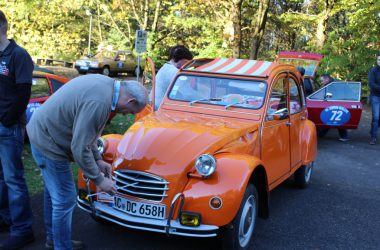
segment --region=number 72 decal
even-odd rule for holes
[[[321,120],[324,124],[329,125],[338,126],[343,125],[349,121],[351,116],[349,110],[342,106],[331,106],[326,108],[321,112],[320,117]]]

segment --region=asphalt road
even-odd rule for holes
[[[372,146],[368,144],[370,113],[367,108],[362,117],[360,128],[349,132],[351,141],[345,143],[337,141],[338,135],[337,131],[331,130],[327,136],[318,142],[318,154],[310,187],[305,190],[295,188],[291,179],[271,192],[270,209],[270,218],[266,220],[259,219],[256,227],[252,249],[380,249],[380,144]],[[77,208],[74,213],[73,228],[73,238],[84,241],[88,249],[218,249],[218,243],[216,239],[199,239],[179,237],[168,237],[162,234],[128,229],[115,225],[102,225],[92,220],[89,215]],[[35,218],[34,229],[36,241],[25,249],[33,250],[42,249],[45,237],[42,218],[43,210],[42,195],[37,195],[31,199]],[[7,234],[1,233],[0,239],[4,238]]]

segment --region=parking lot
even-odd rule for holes
[[[310,187],[305,190],[296,189],[290,179],[272,192],[270,202],[270,219],[258,221],[255,231],[255,239],[251,249],[380,249],[380,216],[379,212],[380,202],[380,158],[379,153],[380,145],[372,146],[368,144],[369,134],[370,111],[367,106],[363,113],[359,129],[350,132],[351,141],[344,143],[337,140],[338,136],[337,131],[331,130],[327,136],[318,142],[318,155]],[[88,249],[220,249],[216,239],[198,239],[179,237],[171,237],[161,234],[122,228],[115,225],[102,225],[92,220],[89,215],[77,208],[74,213],[73,228],[73,239],[79,239],[84,241]],[[34,229],[36,241],[25,249],[33,250],[43,249],[44,240],[43,215],[43,204],[42,195],[37,195],[31,199],[35,218]],[[5,233],[0,233],[1,238],[7,237]]]

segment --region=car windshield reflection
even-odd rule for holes
[[[202,103],[227,107],[234,107],[254,109],[258,109],[262,107],[267,88],[267,84],[261,81],[243,80],[231,79],[215,77],[207,77],[183,75],[179,75],[176,79],[169,93],[169,99],[179,101],[184,101],[188,102],[192,105],[196,103]]]

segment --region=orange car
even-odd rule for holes
[[[301,83],[301,76],[294,66],[270,62],[239,59],[198,59],[190,62],[179,71],[170,86],[159,109],[141,118],[123,135],[106,135],[99,142],[99,148],[105,161],[112,163],[113,175],[118,191],[116,195],[112,197],[97,191],[95,185],[89,181],[79,171],[79,186],[78,205],[99,220],[107,220],[126,227],[175,235],[198,237],[214,237],[220,233],[225,249],[248,249],[251,242],[257,216],[267,218],[269,211],[269,192],[294,174],[296,184],[302,188],[308,185],[317,151],[315,125],[307,119],[307,111]]]

